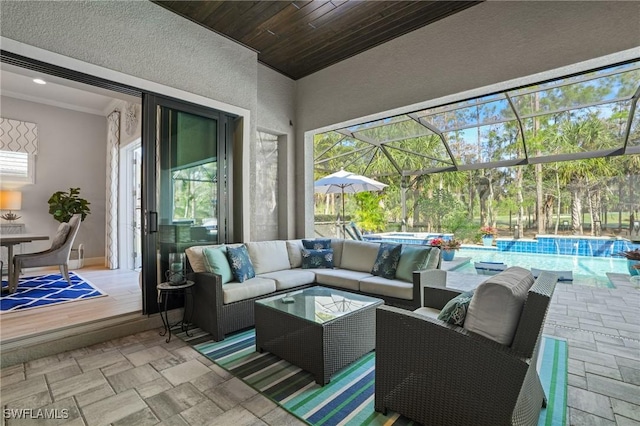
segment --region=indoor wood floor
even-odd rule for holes
[[[23,311],[11,312],[0,314],[0,342],[5,342],[29,336],[36,335],[71,326],[82,324],[131,313],[142,313],[142,300],[138,272],[127,270],[110,270],[93,266],[73,271],[107,293],[107,296],[98,298]],[[41,274],[42,270],[36,273]]]

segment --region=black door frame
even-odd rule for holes
[[[231,124],[235,117],[219,110],[161,95],[143,93],[142,136],[142,148],[143,152],[142,161],[143,184],[142,189],[142,244],[143,267],[142,269],[143,313],[148,314],[158,313],[156,283],[163,280],[158,280],[157,260],[158,232],[158,214],[156,210],[158,203],[156,195],[156,171],[157,152],[163,153],[164,147],[158,147],[159,131],[161,136],[167,130],[160,127],[167,125],[162,119],[158,109],[164,107],[215,120],[217,121],[217,137],[218,143],[217,160],[219,164],[217,168],[218,219],[218,243],[229,241],[231,231],[227,228],[228,219],[231,215],[229,197],[231,193],[227,177],[230,171],[232,160],[231,156],[232,128]]]
[[[143,155],[143,174],[142,178],[143,186],[143,206],[145,206],[145,191],[149,191],[148,184],[144,169],[149,162],[144,161],[148,135],[155,134],[155,120],[150,120],[149,103],[150,99],[159,99],[170,104],[175,102],[179,109],[192,107],[199,111],[215,111],[220,116],[219,127],[224,134],[225,146],[225,167],[220,167],[218,171],[218,182],[225,182],[225,191],[220,197],[219,212],[223,211],[225,215],[222,224],[227,231],[226,236],[218,241],[227,241],[233,238],[233,227],[228,225],[232,222],[232,186],[233,160],[232,155],[234,120],[238,117],[230,113],[169,97],[128,85],[24,56],[0,49],[0,62],[85,84],[140,98],[142,103],[142,121],[141,136]],[[142,313],[147,315],[157,312],[157,297],[155,282],[151,283],[146,278],[144,273],[145,265],[152,259],[154,269],[156,265],[155,249],[152,256],[145,252],[143,243],[142,261],[143,265],[142,297],[143,307]],[[142,213],[143,227],[149,225],[146,215]],[[151,158],[155,158],[154,152]]]

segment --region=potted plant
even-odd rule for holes
[[[484,226],[480,228],[481,237],[483,242],[484,247],[485,246],[491,246],[493,243],[494,238],[496,237],[498,232],[497,230],[498,229],[491,226]]]
[[[434,238],[430,240],[429,245],[432,247],[436,247],[441,249],[444,242],[444,239],[437,237],[439,238]]]
[[[627,261],[628,270],[631,276],[640,275],[640,249],[636,249],[634,250],[630,250],[624,251],[619,253],[619,255],[625,257]]]
[[[81,221],[83,221],[90,212],[89,206],[90,202],[83,198],[79,197],[80,188],[70,188],[68,192],[62,191],[55,192],[48,200],[49,208],[49,212],[54,219],[62,223],[67,222],[76,214],[81,214]],[[71,249],[73,258],[69,259],[68,268],[75,269],[82,268],[84,261],[84,253],[83,244],[79,244],[77,249]]]
[[[84,221],[86,217],[90,212],[89,203],[86,199],[79,197],[80,188],[70,188],[68,192],[62,191],[55,192],[48,200],[49,208],[49,212],[53,217],[56,220],[60,222],[68,222],[74,214],[81,214],[81,220]]]
[[[441,247],[442,251],[442,256],[443,260],[448,261],[453,260],[456,250],[459,250],[461,246],[461,242],[453,238],[448,240],[444,240]]]

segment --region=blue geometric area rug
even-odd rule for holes
[[[255,352],[255,330],[250,330],[230,336],[221,342],[212,342],[202,330],[195,329],[191,339],[178,332],[179,337],[192,344],[194,348],[299,418],[312,425],[411,425],[416,423],[398,414],[389,412],[387,416],[374,411],[375,351],[369,353],[334,376],[326,386],[322,387],[316,384],[313,376],[272,354]],[[542,409],[539,419],[539,425],[554,426],[565,426],[567,383],[567,341],[544,336],[540,349],[539,372],[548,402],[546,409]]]
[[[49,274],[20,278],[17,288],[15,293],[11,294],[3,292],[0,298],[0,313],[19,311],[45,306],[105,296],[106,294],[78,275],[70,271],[71,286],[61,274]],[[2,281],[2,289],[5,290],[8,285],[7,281]]]

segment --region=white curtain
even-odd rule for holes
[[[118,199],[119,177],[120,124],[120,112],[116,110],[111,113],[108,117],[107,151],[106,180],[106,211],[105,266],[110,269],[116,269],[119,267],[118,262]]]

